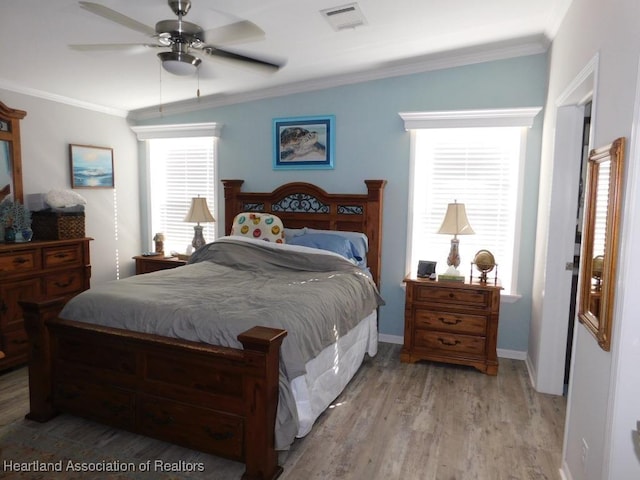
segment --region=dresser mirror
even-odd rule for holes
[[[581,259],[579,319],[595,337],[603,350],[610,351],[618,246],[618,236],[622,198],[625,138],[618,138],[611,144],[592,150],[588,158],[584,222]]]
[[[0,102],[0,203],[6,199],[16,201],[24,202],[23,194],[22,171],[20,133],[19,121],[26,116],[26,112],[20,110],[12,109]]]

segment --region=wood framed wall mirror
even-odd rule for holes
[[[12,109],[0,102],[0,202],[8,199],[24,203],[23,192],[21,152],[20,135],[20,128],[19,124],[20,120],[26,116],[26,112],[21,110]]]
[[[580,282],[579,320],[594,335],[602,349],[610,351],[613,317],[613,308],[618,250],[618,236],[621,213],[625,142],[625,138],[619,138],[610,144],[591,151],[588,159],[583,236],[582,243]]]

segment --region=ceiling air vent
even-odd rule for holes
[[[350,4],[319,11],[329,23],[334,30],[338,31],[348,29],[353,29],[360,26],[366,25],[367,23],[357,3]]]

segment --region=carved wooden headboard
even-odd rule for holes
[[[300,228],[307,227],[319,229],[364,232],[369,240],[369,250],[366,260],[376,284],[380,287],[381,263],[383,193],[387,180],[365,180],[367,194],[338,194],[328,193],[320,187],[309,183],[295,182],[283,185],[268,193],[246,192],[240,191],[244,180],[222,180],[225,194],[225,233],[229,233],[235,216],[242,212],[260,212],[273,213],[281,219],[286,228]]]

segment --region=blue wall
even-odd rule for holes
[[[410,135],[404,129],[399,112],[528,107],[544,106],[547,83],[547,55],[534,55],[523,57],[379,80],[299,94],[243,103],[172,116],[166,115],[161,120],[140,122],[140,124],[218,122],[224,125],[219,145],[219,178],[236,178],[245,180],[244,188],[249,191],[267,191],[289,181],[305,181],[317,184],[330,192],[366,192],[363,179],[386,179],[388,183],[385,191],[382,276],[382,294],[388,304],[380,310],[380,332],[385,334],[402,336],[404,321],[404,291],[402,284],[405,268],[410,149]],[[542,112],[530,132],[525,171],[525,190],[523,194],[522,235],[518,292],[523,296],[515,303],[502,305],[498,344],[499,348],[526,352],[531,312],[531,294],[542,122]],[[272,118],[280,117],[319,115],[331,114],[336,116],[336,146],[335,169],[326,171],[272,171]]]

